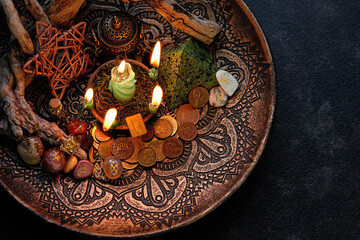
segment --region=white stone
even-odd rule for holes
[[[239,86],[239,84],[237,80],[228,72],[223,70],[219,70],[216,74],[217,81],[218,81],[220,85],[224,90],[228,96],[232,96]]]
[[[209,97],[209,104],[214,107],[222,107],[226,105],[228,101],[228,97],[226,93],[222,87],[216,87],[212,89],[211,89]]]

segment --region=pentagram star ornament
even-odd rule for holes
[[[24,72],[41,76],[45,76],[49,78],[49,82],[52,89],[52,93],[54,97],[61,99],[65,92],[71,81],[76,79],[80,75],[85,73],[89,64],[93,65],[88,54],[85,53],[83,46],[84,37],[86,26],[86,22],[81,22],[67,30],[63,32],[60,31],[51,25],[41,22],[36,22],[36,30],[39,46],[39,50],[38,54],[30,58],[24,66]]]

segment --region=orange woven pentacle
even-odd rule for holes
[[[48,77],[53,96],[57,98],[62,99],[67,87],[69,86],[71,81],[76,79],[80,75],[85,73],[89,64],[93,66],[93,64],[83,49],[83,43],[86,26],[86,22],[81,22],[66,31],[62,32],[51,25],[41,22],[36,22],[36,30],[39,46],[39,50],[38,54],[30,58],[23,68],[25,72],[37,75]]]

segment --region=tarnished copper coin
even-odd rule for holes
[[[122,164],[124,168],[125,169],[130,170],[135,169],[138,165],[138,163],[132,164],[133,163],[128,163],[124,161],[123,160]]]
[[[147,123],[145,124],[147,131],[147,133],[145,135],[139,136],[140,139],[145,142],[148,142],[152,140],[154,136],[154,128],[151,124]]]
[[[101,142],[99,145],[98,149],[98,153],[101,158],[105,160],[107,158],[113,155],[112,152],[112,145],[114,141],[113,139],[110,140],[105,142]]]
[[[123,171],[123,166],[120,160],[120,159],[117,158],[113,156],[107,157],[104,161],[102,166],[105,174],[109,179],[116,179],[120,177]]]
[[[197,135],[197,129],[194,123],[189,122],[185,122],[180,125],[178,133],[180,138],[184,140],[185,141],[190,141],[194,140]]]
[[[130,139],[134,146],[134,152],[131,157],[125,160],[127,163],[131,163],[133,164],[138,163],[137,154],[138,156],[138,150],[144,146],[145,146],[144,142],[141,139],[137,138],[130,137],[129,139]]]
[[[107,141],[111,139],[111,137],[104,133],[101,129],[97,128],[95,128],[94,134],[96,139],[100,142],[103,142]]]
[[[174,137],[172,137],[167,139],[166,139],[163,144],[163,151],[164,155],[170,158],[176,158],[180,156],[182,154],[183,150],[183,143],[178,139]]]
[[[137,155],[139,164],[145,167],[149,167],[153,166],[156,162],[156,154],[155,150],[150,147],[143,147],[141,148],[140,148]]]
[[[154,130],[155,136],[161,139],[164,139],[170,137],[173,131],[173,129],[172,125],[168,120],[164,119],[158,119],[154,124]]]
[[[200,117],[200,115],[199,110],[195,108],[189,104],[185,104],[185,105],[180,106],[176,113],[176,119],[180,125],[185,122],[191,122],[195,124],[199,121]]]
[[[174,136],[178,130],[178,123],[176,119],[170,116],[169,116],[165,115],[167,116],[163,116],[159,119],[164,119],[169,121],[172,125],[173,130],[171,136]]]
[[[159,140],[155,140],[151,142],[147,145],[150,147],[154,149],[156,153],[156,161],[158,162],[163,160],[167,157],[164,154],[162,148],[163,150],[163,142],[165,141]]]
[[[94,149],[95,148],[91,147],[88,154],[90,162],[94,163],[95,162],[94,155],[93,157],[94,153]]]
[[[112,144],[111,151],[113,155],[114,156],[122,160],[127,159],[134,153],[134,146],[130,139],[129,139],[125,137],[118,137]]]
[[[195,108],[200,108],[204,106],[208,102],[209,98],[209,93],[207,89],[203,87],[194,87],[190,92],[188,96],[189,103]]]

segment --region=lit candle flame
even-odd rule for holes
[[[161,87],[160,86],[156,86],[153,91],[152,100],[152,105],[155,107],[159,107],[160,104],[163,96],[163,91]]]
[[[160,41],[157,41],[157,42],[154,49],[152,53],[150,64],[155,68],[159,68],[160,63],[161,47]]]
[[[89,102],[92,100],[94,93],[92,88],[90,88],[86,91],[85,96],[85,100]]]
[[[126,67],[126,63],[124,59],[119,66],[118,69],[119,73],[122,74],[124,73]]]
[[[114,122],[117,116],[117,110],[114,108],[112,108],[107,111],[103,125],[103,129],[104,131],[108,131],[110,129]]]

